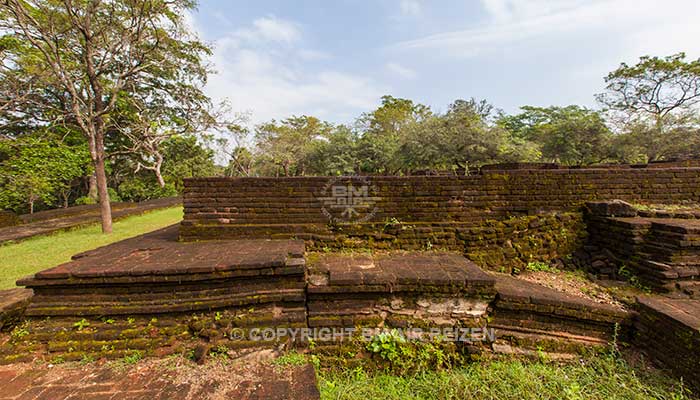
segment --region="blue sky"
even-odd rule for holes
[[[624,61],[633,63],[643,54],[666,56],[683,50],[692,58],[700,57],[700,1],[696,0],[383,0],[266,0],[248,1],[203,0],[189,21],[201,38],[214,46],[213,65],[218,73],[211,78],[205,91],[216,100],[227,99],[234,112],[248,112],[253,123],[305,114],[340,123],[350,122],[361,113],[375,108],[384,94],[410,98],[442,112],[454,99],[483,98],[508,112],[516,112],[521,105],[543,106],[577,104],[595,107],[594,94],[602,91],[604,76]]]

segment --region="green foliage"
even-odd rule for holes
[[[307,364],[309,362],[306,355],[296,352],[292,351],[281,356],[273,360],[273,364],[277,366],[285,367],[292,366],[299,366]]]
[[[80,364],[83,365],[91,364],[91,363],[95,362],[95,357],[91,355],[87,354],[83,354],[80,361]]]
[[[39,202],[47,204],[52,204],[57,201],[63,192],[70,189],[73,180],[85,175],[89,161],[89,156],[86,148],[82,146],[69,146],[60,141],[48,137],[25,136],[14,140],[0,140],[0,185],[3,189],[0,193],[0,208],[9,208],[17,211],[25,210],[33,213],[35,205]]]
[[[522,113],[511,116],[505,116],[499,121],[499,125],[509,130],[517,137],[536,144],[541,152],[541,160],[569,165],[589,165],[603,162],[611,159],[611,143],[613,135],[606,125],[603,117],[599,112],[577,106],[572,105],[565,107],[551,107],[545,108],[526,106],[522,107]]]
[[[539,156],[535,147],[530,143],[514,136],[506,130],[492,122],[493,107],[484,101],[478,102],[472,99],[468,101],[458,100],[450,105],[448,112],[443,115],[434,114],[419,122],[409,125],[401,146],[401,154],[402,164],[409,170],[433,169],[442,170],[463,170],[491,163],[522,161],[535,161]]]
[[[529,262],[526,267],[526,270],[532,272],[557,272],[559,271],[555,268],[546,263],[538,261],[532,261],[534,262]]]
[[[79,331],[81,331],[90,326],[90,322],[83,318],[83,319],[74,323],[73,326],[75,328]]]
[[[674,112],[687,110],[694,105],[700,102],[700,59],[692,61],[685,61],[686,53],[679,53],[664,58],[645,56],[641,57],[638,63],[631,66],[623,62],[619,68],[609,74],[605,79],[608,85],[605,93],[598,95],[598,99],[610,109],[625,113],[652,117],[656,122]]]
[[[444,371],[434,371],[409,374],[404,373],[368,372],[360,368],[348,370],[327,372],[321,371],[319,380],[322,399],[351,400],[380,399],[448,400],[455,399],[551,400],[566,399],[573,400],[588,399],[625,400],[629,399],[648,400],[689,400],[693,398],[690,392],[682,383],[668,377],[653,369],[635,369],[619,358],[605,355],[581,359],[574,363],[562,365],[550,362],[526,362],[515,360],[486,362],[469,364],[463,368]]]
[[[618,276],[619,276],[628,281],[631,285],[640,290],[649,294],[651,293],[651,288],[648,286],[643,284],[639,277],[625,265],[621,265],[617,272]]]
[[[96,200],[91,197],[87,196],[82,196],[77,198],[74,202],[75,205],[85,205],[96,204]],[[110,198],[111,200],[111,195]]]
[[[287,176],[304,175],[309,171],[310,155],[315,141],[328,136],[332,128],[331,124],[309,116],[296,116],[284,120],[279,123],[273,120],[256,127],[255,133],[258,167],[265,175],[278,175]]]
[[[372,337],[370,341],[366,343],[365,349],[380,358],[379,369],[401,373],[413,373],[440,370],[462,364],[466,360],[452,342],[444,341],[437,337],[431,341],[419,340],[408,340],[396,330],[387,332],[382,332]]]
[[[162,154],[164,158],[162,170],[166,182],[171,184],[176,192],[181,192],[183,188],[183,179],[186,178],[212,176],[216,175],[220,172],[214,162],[214,151],[198,143],[196,136],[188,135],[186,136],[174,136],[165,141],[162,146],[163,147]]]
[[[372,353],[377,354],[382,358],[388,361],[395,361],[399,356],[399,349],[402,344],[406,343],[406,339],[395,330],[388,332],[383,332],[372,337],[372,338],[366,345],[367,350]]]
[[[140,351],[134,351],[124,357],[123,360],[124,364],[131,365],[138,363],[139,361],[143,359],[143,353]]]
[[[118,189],[119,194],[122,199],[126,201],[136,201],[136,202],[153,199],[176,196],[178,193],[175,187],[172,183],[166,183],[165,187],[160,187],[154,179],[143,179],[140,177],[130,177],[121,183]]]
[[[404,168],[401,152],[401,145],[408,126],[424,120],[432,114],[429,107],[414,102],[408,99],[396,98],[388,95],[382,97],[382,104],[374,111],[362,114],[356,123],[363,133],[358,141],[358,149],[361,171],[389,174],[396,174]]]

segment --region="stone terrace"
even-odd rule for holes
[[[35,296],[26,313],[31,316],[147,314],[169,312],[187,312],[232,306],[272,302],[298,302],[304,304],[304,245],[302,241],[286,240],[243,240],[223,242],[183,243],[177,241],[177,225],[168,228],[74,256],[72,261],[19,281],[18,284],[34,289]]]
[[[488,304],[495,297],[494,279],[460,254],[435,252],[418,253],[414,252],[389,252],[372,255],[364,254],[313,254],[309,256],[308,314],[310,327],[354,327],[360,325],[375,327],[475,326],[483,326]]]

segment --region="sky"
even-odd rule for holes
[[[187,20],[200,37],[215,48],[210,61],[216,73],[209,78],[205,91],[216,101],[227,100],[232,112],[248,114],[253,124],[294,115],[311,115],[335,123],[349,123],[362,113],[377,108],[383,95],[407,98],[430,106],[435,111],[443,111],[456,99],[482,98],[509,113],[515,113],[523,105],[543,106],[576,104],[596,108],[595,95],[604,89],[604,77],[622,62],[635,63],[641,55],[667,56],[683,51],[692,59],[700,58],[700,0],[271,0],[201,0],[198,8]]]

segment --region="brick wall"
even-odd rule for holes
[[[505,221],[530,215],[575,213],[585,201],[618,199],[638,203],[663,203],[700,202],[700,168],[691,167],[655,168],[536,169],[489,170],[475,176],[436,176],[339,178],[323,177],[259,178],[198,178],[185,180],[184,206],[185,214],[180,237],[185,240],[249,237],[301,237],[312,245],[353,247],[414,248],[425,246],[464,248],[465,244],[478,242],[485,236],[498,238],[491,245],[507,245],[509,237],[489,227],[486,221]],[[527,220],[524,235],[550,238],[561,226],[547,225],[545,231],[534,222]],[[348,214],[347,203],[359,201]],[[523,234],[523,228],[514,230]]]

